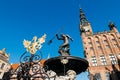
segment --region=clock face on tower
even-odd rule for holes
[[[84,31],[89,31],[90,30],[89,26],[86,26],[82,27]]]

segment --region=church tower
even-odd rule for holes
[[[109,31],[105,31],[96,33],[93,33],[92,28],[90,24],[90,23],[85,16],[85,15],[82,10],[81,8],[80,10],[80,34],[82,38],[83,48],[84,46],[84,54],[86,59],[88,60],[89,64],[88,73],[89,71],[89,76],[90,80],[94,80],[94,78],[96,78],[95,80],[120,80],[120,59],[119,61],[120,57],[120,35],[114,23],[112,22],[110,22],[108,26],[110,29]]]

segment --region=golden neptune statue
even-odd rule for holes
[[[27,51],[28,52],[32,53],[30,54],[35,54],[37,50],[41,49],[42,45],[45,41],[46,37],[46,35],[45,33],[42,37],[38,38],[38,39],[37,41],[37,36],[34,36],[32,40],[33,41],[31,41],[24,39],[23,44]]]

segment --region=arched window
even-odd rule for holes
[[[103,35],[103,39],[104,43],[108,43],[107,38],[107,36],[105,35]]]
[[[2,63],[1,68],[2,69],[4,69],[5,63]]]
[[[99,37],[97,36],[95,36],[95,40],[96,44],[100,44],[99,39]]]
[[[117,64],[117,61],[114,55],[115,54],[110,54],[109,57],[111,61],[112,64]]]
[[[88,44],[90,44],[91,46],[92,42],[90,36],[89,38],[88,36]]]
[[[97,66],[98,65],[97,62],[96,56],[92,56],[91,58],[92,64],[92,66]]]

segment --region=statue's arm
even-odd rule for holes
[[[70,37],[70,40],[73,41],[73,38]]]
[[[59,37],[57,33],[56,36],[58,40],[62,40],[63,39]]]
[[[73,38],[68,35],[67,36],[72,42],[73,40]]]

